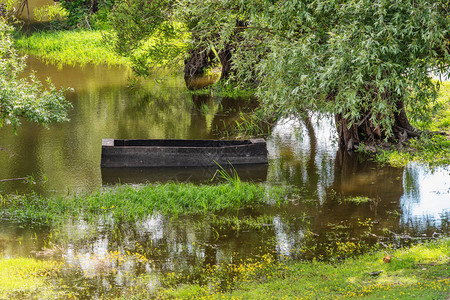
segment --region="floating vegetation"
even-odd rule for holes
[[[349,204],[349,203],[357,205],[377,202],[377,200],[366,196],[344,196],[331,189],[330,194],[330,198],[337,201],[340,204]]]
[[[347,203],[352,203],[358,205],[371,202],[374,202],[375,200],[365,196],[355,196],[353,197],[344,197],[342,200],[342,202]]]

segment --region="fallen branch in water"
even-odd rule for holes
[[[0,182],[17,181],[22,180],[26,180],[29,178],[25,177],[23,177],[21,178],[4,179],[0,179]]]

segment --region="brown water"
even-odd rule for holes
[[[157,285],[162,275],[170,272],[195,274],[195,268],[234,261],[238,258],[254,258],[268,252],[280,259],[284,257],[298,258],[329,257],[332,248],[336,257],[350,255],[336,248],[336,241],[354,242],[363,248],[378,242],[377,238],[365,234],[369,231],[399,245],[410,240],[405,234],[417,237],[448,233],[450,202],[450,168],[430,170],[421,165],[411,165],[405,168],[384,167],[338,151],[335,142],[336,133],[331,119],[312,116],[309,120],[285,119],[275,125],[267,139],[270,162],[267,167],[242,168],[238,171],[243,179],[254,180],[270,185],[284,185],[299,188],[299,196],[282,206],[271,205],[218,214],[180,216],[176,219],[158,214],[133,222],[108,219],[91,222],[73,220],[55,229],[29,224],[17,224],[0,219],[0,257],[27,257],[52,258],[64,261],[66,265],[62,280],[77,295],[89,298],[101,295],[117,295],[134,284],[137,277],[147,276],[147,286]],[[9,127],[0,128],[0,144],[5,150],[0,151],[0,179],[34,176],[32,182],[14,181],[0,183],[0,194],[34,191],[46,195],[55,195],[92,192],[106,184],[121,182],[140,183],[150,180],[207,181],[215,171],[207,169],[100,170],[101,138],[180,138],[185,139],[224,138],[224,124],[231,124],[239,118],[240,112],[250,113],[256,104],[252,99],[237,99],[192,95],[188,93],[182,76],[174,76],[159,84],[153,81],[130,85],[128,69],[89,66],[56,68],[31,59],[30,66],[42,77],[51,76],[56,84],[76,88],[68,95],[75,108],[70,112],[70,122],[52,125],[47,129],[28,123],[23,123],[16,136]],[[359,205],[344,202],[345,198],[368,197],[373,201]],[[78,289],[80,281],[89,288]]]

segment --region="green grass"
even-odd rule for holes
[[[417,122],[412,124],[419,128],[425,130],[438,131],[442,131],[446,132],[450,135],[450,81],[446,81],[441,84],[440,87],[439,95],[437,99],[437,106],[440,108],[434,116],[431,123],[427,123]]]
[[[186,284],[160,290],[160,298],[197,299],[333,299],[353,298],[376,299],[448,299],[450,295],[450,238],[414,246],[408,249],[391,250],[392,258],[390,263],[383,263],[384,251],[364,255],[335,264],[314,261],[310,262],[280,262],[267,255],[256,261],[238,262],[234,264],[217,266],[205,271],[204,280],[208,284]],[[174,274],[169,274],[167,280],[173,279]],[[372,272],[381,272],[377,275],[371,275]],[[140,291],[134,291],[135,296]],[[223,291],[224,286],[227,290]]]
[[[76,216],[88,219],[96,219],[103,216],[109,216],[122,219],[132,219],[146,217],[155,212],[172,215],[239,208],[250,205],[256,206],[270,200],[271,204],[274,200],[281,201],[288,191],[276,187],[268,188],[263,185],[244,182],[238,184],[228,183],[213,185],[197,185],[186,183],[173,183],[149,185],[138,187],[123,185],[103,191],[99,191],[89,196],[61,197],[53,197],[47,198],[36,195],[22,196],[18,195],[0,196],[0,214],[16,221],[29,221],[50,224],[67,218]]]
[[[410,146],[401,151],[391,150],[381,150],[377,153],[376,158],[377,161],[383,163],[388,163],[393,166],[398,167],[405,166],[414,161],[426,164],[432,167],[435,166],[444,166],[450,164],[450,140],[447,136],[427,134],[425,134],[419,138],[410,140]]]
[[[113,49],[112,42],[116,37],[112,31],[102,30],[70,30],[48,31],[37,32],[28,37],[25,35],[19,36],[16,40],[16,45],[18,49],[38,57],[46,62],[60,66],[67,65],[84,65],[89,64],[118,65],[125,65],[129,66],[139,75],[144,75],[148,76],[154,70],[161,68],[179,70],[183,64],[184,55],[187,51],[189,35],[181,24],[175,24],[177,31],[177,35],[169,39],[161,37],[159,33],[155,33],[153,36],[142,42],[140,47],[134,51],[130,57],[123,57],[117,54]]]
[[[19,49],[28,53],[39,57],[49,63],[55,64],[60,66],[65,65],[81,65],[90,64],[123,65],[128,63],[127,60],[119,56],[112,50],[108,48],[102,37],[105,32],[93,30],[92,31],[84,30],[76,31],[63,31],[37,32],[28,37],[24,35],[20,37],[16,40],[16,44]]]

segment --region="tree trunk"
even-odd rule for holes
[[[226,44],[223,50],[221,50],[218,54],[220,62],[222,66],[221,74],[221,78],[219,79],[228,79],[231,73],[232,49],[233,50],[231,46],[228,44]]]
[[[185,64],[184,73],[185,77],[192,77],[203,74],[206,67],[208,67],[211,63],[211,55],[210,51],[208,51],[203,47],[199,47],[189,51],[189,58],[185,60]]]
[[[359,122],[349,126],[349,120],[345,119],[340,113],[335,116],[336,124],[339,136],[339,142],[340,146],[345,148],[348,151],[352,151],[358,149],[359,144],[363,142],[368,145],[377,145],[382,143],[386,136],[385,132],[374,126],[370,120],[372,115],[366,113],[362,113],[363,118]],[[411,125],[408,120],[404,106],[403,101],[398,101],[396,104],[397,111],[393,114],[395,119],[392,129],[393,135],[388,140],[391,142],[396,142],[400,145],[413,137],[418,137],[420,134]]]

